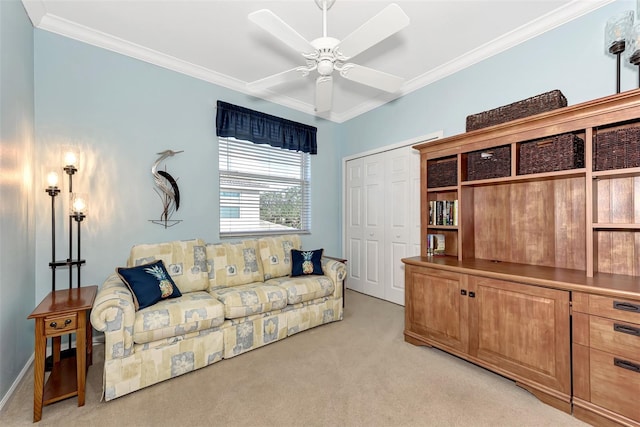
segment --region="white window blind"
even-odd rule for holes
[[[226,236],[238,236],[264,234],[304,233],[310,231],[310,154],[292,151],[230,138],[219,138],[219,160],[220,234]]]

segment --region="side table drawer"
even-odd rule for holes
[[[640,360],[632,360],[615,356],[592,348],[590,354],[591,402],[637,421],[640,421],[640,407],[637,400],[640,387]]]
[[[71,331],[75,331],[77,327],[77,313],[71,313],[64,315],[59,315],[46,317],[44,318],[45,336],[50,337],[61,335],[67,333]]]

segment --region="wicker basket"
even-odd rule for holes
[[[550,111],[567,106],[567,101],[564,95],[558,90],[551,91],[538,95],[507,105],[483,112],[467,116],[466,121],[466,130],[467,132],[499,124],[541,113]]]
[[[573,134],[568,133],[546,138],[530,141],[520,144],[519,151],[518,175],[574,169],[584,167],[584,140]]]
[[[427,188],[433,188],[455,186],[457,185],[457,157],[450,157],[446,158],[427,161]]]
[[[606,131],[599,131],[595,134],[593,148],[594,170],[598,171],[636,167],[640,167],[640,124],[632,127]]]
[[[467,180],[471,181],[476,180],[506,177],[511,176],[511,146],[494,147],[489,149],[470,152],[467,155]]]

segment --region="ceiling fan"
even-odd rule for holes
[[[317,70],[319,75],[316,80],[315,108],[316,112],[325,112],[331,109],[332,102],[333,82],[332,74],[335,69],[346,79],[391,93],[399,90],[404,81],[403,78],[359,65],[347,61],[409,25],[409,18],[398,5],[392,3],[341,41],[327,36],[327,12],[336,0],[314,0],[323,13],[323,36],[312,41],[308,41],[280,18],[268,9],[263,9],[248,14],[250,20],[301,54],[306,59],[306,66],[301,66],[246,84],[249,90],[258,91],[299,78],[308,76],[311,71]]]

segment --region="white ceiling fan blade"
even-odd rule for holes
[[[252,82],[247,83],[247,89],[253,91],[257,91],[261,90],[284,83],[295,80],[299,78],[307,76],[309,74],[309,70],[304,67],[297,67],[292,69],[266,77]]]
[[[396,92],[400,89],[405,79],[400,77],[359,65],[350,63],[344,65],[340,71],[341,76],[347,79],[369,86],[391,93]]]
[[[316,81],[315,106],[316,112],[325,112],[330,110],[332,105],[333,79],[331,76],[319,76]]]
[[[397,4],[392,3],[341,41],[337,48],[340,54],[347,58],[351,58],[355,56],[409,25],[409,18]]]
[[[302,36],[280,18],[268,9],[263,9],[251,13],[247,16],[250,20],[298,52],[305,54],[314,54],[315,48]]]

